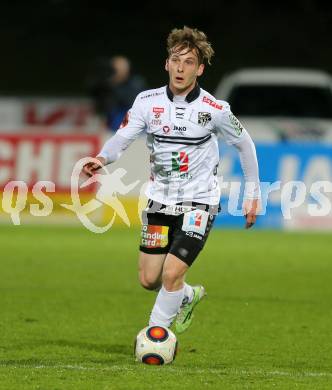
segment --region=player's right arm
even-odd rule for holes
[[[144,131],[146,124],[144,117],[140,95],[139,93],[131,109],[127,113],[120,127],[117,131],[104,145],[99,153],[96,157],[95,160],[88,163],[84,166],[83,170],[88,176],[92,176],[95,172],[103,166],[111,163],[117,160],[135,139]]]
[[[93,160],[97,160],[100,162],[93,161],[89,162],[83,166],[83,171],[87,176],[92,177],[96,171],[106,164],[106,162],[105,158],[98,156]]]

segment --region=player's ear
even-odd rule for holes
[[[201,76],[203,74],[205,67],[205,65],[204,64],[200,64],[198,68],[197,75],[197,76]]]
[[[165,70],[168,71],[169,71],[169,61],[167,57],[165,64]]]

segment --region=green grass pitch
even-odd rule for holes
[[[146,325],[156,293],[143,290],[139,285],[137,275],[137,252],[139,233],[137,229],[111,229],[108,233],[100,235],[93,234],[80,227],[0,227],[0,389],[186,389],[332,389],[332,247],[330,234],[323,234],[213,230],[204,250],[190,271],[188,277],[188,283],[203,283],[209,295],[197,308],[194,322],[189,331],[179,337],[179,354],[171,366],[151,367],[135,362],[133,356],[133,340],[138,331]]]

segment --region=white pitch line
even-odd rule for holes
[[[332,377],[332,372],[315,372],[305,371],[299,372],[279,371],[277,370],[273,371],[255,370],[233,369],[202,369],[169,367],[168,365],[167,371],[173,371],[180,374],[186,373],[195,374],[208,374],[206,373],[228,375],[226,374],[241,375],[257,375],[272,376],[276,377],[280,376],[293,377]],[[1,364],[0,365],[3,369],[4,367],[17,369],[21,368],[42,369],[62,369],[84,371],[135,371],[135,368],[133,368],[122,366],[96,367],[90,367],[78,365],[38,365],[34,366],[28,365],[22,365],[16,366]],[[148,367],[144,366],[142,367],[146,368]]]
[[[238,373],[244,375],[258,375],[275,376],[279,376],[300,377],[332,377],[332,373],[328,372],[305,372],[307,371],[297,372],[277,371],[251,370],[234,370],[234,373]]]

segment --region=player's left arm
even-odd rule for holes
[[[253,226],[256,221],[257,214],[259,213],[261,193],[260,194],[259,174],[258,165],[255,146],[250,136],[244,128],[242,138],[238,142],[233,144],[238,151],[241,164],[245,180],[245,192],[244,196],[243,209],[246,220],[246,228]]]
[[[241,165],[245,181],[245,189],[243,206],[243,210],[246,221],[246,228],[253,226],[256,221],[257,215],[260,210],[260,201],[261,197],[259,175],[259,171],[255,145],[252,139],[247,131],[240,122],[233,114],[227,102],[223,102],[223,108],[219,116],[217,124],[227,143],[234,146],[238,150]]]

